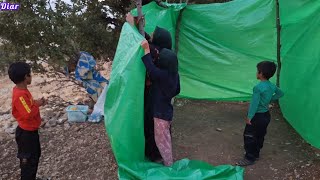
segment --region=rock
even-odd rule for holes
[[[43,120],[41,123],[40,127],[45,127],[45,126],[48,122],[48,120]]]
[[[42,115],[42,121],[46,122],[50,120],[50,117],[48,117],[44,115],[43,117]]]
[[[278,169],[271,167],[270,168],[271,170],[275,172],[279,171],[278,170]]]
[[[292,143],[287,142],[289,143],[285,143],[286,145],[290,145]]]
[[[57,121],[53,118],[51,119],[45,123],[44,127],[46,128],[55,127],[57,125]]]
[[[79,127],[75,127],[74,131],[76,131],[76,132],[81,130],[83,128]]]
[[[13,117],[11,117],[10,121],[12,122],[16,122],[16,119]]]
[[[47,121],[44,125],[45,128],[50,128],[51,127],[49,123],[49,121]]]
[[[64,119],[68,119],[67,113],[65,113],[59,118]]]
[[[65,86],[73,86],[74,84],[75,83],[70,81],[66,83]]]
[[[64,126],[64,130],[69,130],[70,128],[71,127],[69,123],[65,123]]]
[[[1,121],[8,120],[13,117],[10,115],[12,114],[5,114],[1,116],[0,115],[0,119]]]
[[[57,121],[54,119],[52,119],[48,121],[48,123],[50,126],[51,127],[55,127],[57,125]]]
[[[2,177],[3,179],[7,179],[9,177],[8,174],[3,174]]]
[[[83,97],[81,96],[76,97],[74,98],[75,100],[75,102],[83,102]]]
[[[14,134],[15,133],[15,129],[17,128],[9,128],[5,129],[5,132],[9,134]]]
[[[49,118],[51,118],[55,117],[55,114],[53,109],[49,108],[48,107],[45,111],[45,115],[43,115]]]
[[[12,128],[16,129],[18,126],[17,122],[12,123],[12,127],[11,125]]]
[[[220,128],[216,128],[216,131],[221,132],[222,132],[222,129]]]
[[[13,124],[9,121],[4,121],[3,124],[3,129],[7,129],[11,127],[12,125]]]
[[[179,101],[177,103],[176,101],[176,106],[179,107],[180,107],[184,106],[183,102]]]
[[[79,139],[78,142],[80,145],[83,144],[84,144],[84,140],[83,139]]]
[[[66,122],[67,120],[67,118],[60,118],[62,119],[58,119],[57,124],[61,125],[62,124]]]
[[[62,113],[63,112],[58,111],[60,112],[55,113],[55,118],[58,119],[61,117]]]
[[[5,132],[5,128],[2,132],[2,128],[0,131],[0,142],[1,142],[9,137],[9,135]]]

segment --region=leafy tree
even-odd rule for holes
[[[115,50],[121,26],[124,21],[124,16],[131,4],[124,0],[108,0],[104,1],[94,0],[72,0],[72,5],[68,4],[61,0],[56,0],[54,4],[50,4],[50,0],[18,0],[11,3],[19,3],[20,7],[19,11],[0,11],[0,64],[2,68],[9,62],[20,60],[25,61],[31,61],[36,68],[38,63],[44,60],[53,65],[62,65],[71,58],[73,58],[75,53],[81,50],[90,52],[97,58],[104,58],[108,56],[112,56]]]
[[[62,0],[56,0],[54,4],[49,3],[53,0],[10,0],[7,2],[19,3],[20,7],[19,11],[0,11],[0,69],[3,69],[8,63],[19,60],[32,62],[35,68],[42,59],[52,65],[59,66],[64,64],[69,60],[73,58],[75,53],[81,50],[91,52],[95,58],[105,58],[109,56],[113,56],[116,48],[122,24],[124,23],[126,13],[135,6],[135,0],[131,1],[125,0],[71,0],[71,5],[66,3]],[[188,3],[204,3],[225,2],[230,0],[189,0]],[[187,0],[168,0],[167,2],[173,3],[186,2]],[[143,4],[148,3],[153,0],[143,0]]]

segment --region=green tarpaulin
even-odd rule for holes
[[[143,39],[136,29],[125,23],[123,27],[116,54],[114,59],[109,88],[106,99],[105,110],[105,122],[107,130],[115,156],[119,166],[119,179],[157,179],[161,180],[170,179],[224,179],[243,180],[243,169],[239,167],[235,167],[230,165],[225,165],[214,167],[204,162],[192,161],[186,159],[175,162],[172,167],[165,167],[159,164],[149,162],[145,160],[144,153],[143,114],[143,104],[145,69],[141,59],[143,52],[139,45]],[[169,29],[174,37],[175,28],[180,9],[183,7],[178,5],[172,6],[168,9],[164,9],[157,6],[153,2],[143,8],[146,18],[147,24],[146,31],[150,33],[156,25]]]
[[[151,3],[146,5],[143,7],[143,13],[145,16],[146,25],[145,27],[145,31],[149,33],[153,32],[155,28],[157,25],[163,27],[161,28],[165,28],[171,33],[173,41],[172,47],[175,47],[175,43],[174,39],[175,35],[177,21],[179,14],[180,10],[184,8],[187,4],[168,4],[169,8],[167,9],[163,8],[159,6],[155,3]],[[137,15],[136,9],[132,11],[133,15]]]
[[[227,3],[203,5],[192,5],[185,7],[185,5],[173,4],[167,9],[157,6],[154,2],[143,7],[143,11],[146,16],[146,32],[151,33],[156,25],[168,29],[175,38],[178,15],[182,12],[178,44],[179,70],[181,77],[181,97],[197,99],[224,100],[247,100],[251,97],[252,87],[258,82],[255,78],[256,64],[262,60],[276,60],[276,0],[235,0]],[[143,110],[143,104],[145,69],[141,59],[143,52],[140,45],[143,38],[134,27],[124,24],[114,60],[110,83],[105,106],[105,123],[114,153],[119,166],[119,179],[232,179],[237,180],[243,179],[244,169],[228,165],[214,167],[204,162],[192,161],[186,159],[178,161],[171,167],[166,167],[146,161],[144,155]],[[285,96],[281,102],[281,107],[289,122],[310,142],[320,148],[320,141],[316,139],[320,134],[316,129],[320,126],[319,115],[319,98],[316,94],[320,88],[316,81],[320,79],[320,52],[316,44],[319,40],[320,24],[319,16],[320,8],[319,1],[298,0],[294,1],[280,0],[281,20],[283,26],[281,39],[282,43],[282,57],[281,86],[285,92]]]
[[[276,47],[275,0],[238,0],[232,2],[219,4],[191,5],[186,8],[183,13],[179,36],[179,72],[181,76],[181,91],[180,96],[189,98],[202,99],[225,100],[248,100],[251,96],[253,86],[257,83],[256,76],[256,64],[262,60],[272,60],[276,61]]]
[[[106,126],[113,150],[115,156],[119,166],[119,175],[120,179],[157,179],[161,180],[170,179],[226,179],[242,180],[243,169],[239,167],[235,167],[228,165],[213,167],[203,162],[195,161],[190,161],[186,159],[176,162],[172,167],[168,168],[161,165],[145,161],[144,154],[143,113],[143,101],[144,87],[145,69],[141,59],[143,52],[139,45],[143,39],[141,35],[132,27],[127,23],[123,27],[117,52],[114,61],[109,88],[107,95],[107,99],[105,107]]]
[[[281,100],[281,109],[285,117],[288,121],[308,142],[320,149],[320,82],[320,9],[320,0],[280,0],[280,18],[282,26],[281,36],[282,50],[281,48],[282,66],[280,80],[280,84],[286,95]]]

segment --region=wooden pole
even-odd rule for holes
[[[144,29],[144,19],[142,19],[143,15],[142,14],[142,0],[136,0],[136,4],[138,13],[138,21],[139,19],[138,24],[139,31],[141,35],[145,36]]]

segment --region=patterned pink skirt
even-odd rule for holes
[[[170,166],[173,164],[172,145],[170,130],[171,123],[172,122],[157,118],[154,118],[154,123],[155,141],[157,146],[164,161],[164,165],[166,166]]]

